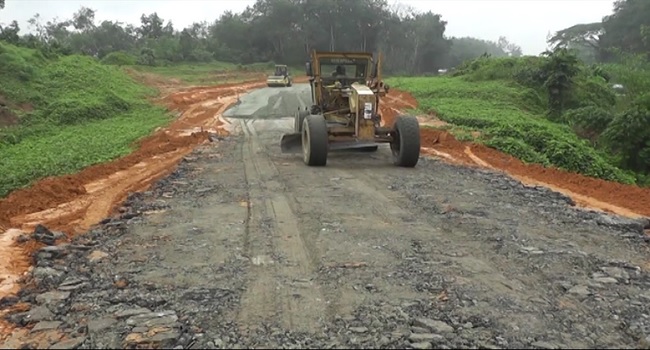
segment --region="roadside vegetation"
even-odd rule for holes
[[[650,53],[650,26],[644,23],[650,16],[650,2],[620,1],[615,4],[614,13],[604,18],[602,22],[576,26],[560,31],[549,39],[552,49],[539,56],[495,58],[487,54],[456,66],[450,74],[437,77],[397,77],[387,80],[393,87],[412,92],[419,102],[421,111],[434,114],[443,121],[454,125],[451,131],[466,139],[472,135],[480,135],[475,140],[514,156],[526,162],[552,166],[598,178],[645,186],[650,185]],[[614,40],[612,36],[622,37],[626,40]]]
[[[402,77],[387,79],[392,87],[411,92],[418,101],[422,112],[434,114],[447,123],[459,126],[463,137],[471,134],[463,131],[481,131],[473,141],[480,142],[514,156],[526,162],[552,166],[594,177],[625,183],[650,184],[647,174],[650,170],[650,91],[642,86],[650,81],[650,66],[634,66],[632,62],[591,66],[583,64],[565,49],[559,49],[543,57],[505,58],[497,59],[481,58],[462,64],[451,76],[435,77]],[[614,83],[628,87],[624,93],[617,93]]]
[[[30,184],[33,180],[48,176],[71,173],[93,164],[107,161],[130,152],[133,142],[168,121],[170,117],[163,108],[154,106],[145,99],[156,92],[138,84],[118,68],[100,64],[90,57],[76,55],[59,57],[45,57],[40,51],[12,46],[0,42],[0,75],[2,79],[0,86],[0,97],[6,101],[1,117],[10,124],[0,129],[0,197],[13,190]]]

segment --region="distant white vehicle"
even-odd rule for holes
[[[625,89],[623,85],[621,84],[613,84],[612,87],[612,89],[616,92],[614,93],[620,96],[625,96]]]
[[[438,74],[446,74],[448,70],[446,69],[439,69],[438,72]]]

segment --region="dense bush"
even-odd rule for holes
[[[618,115],[612,120],[603,134],[612,152],[618,156],[622,165],[627,168],[641,173],[646,175],[650,173],[650,92],[636,99],[628,109]]]
[[[589,105],[589,106],[573,109],[566,112],[563,116],[562,121],[571,126],[577,134],[594,142],[598,139],[598,137],[610,124],[614,117],[611,112],[595,105]]]
[[[127,65],[135,65],[137,62],[137,57],[125,52],[119,51],[115,51],[117,52],[112,52],[105,56],[101,61],[103,64],[123,66]]]

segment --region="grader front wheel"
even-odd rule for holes
[[[393,157],[393,163],[398,166],[405,167],[415,167],[418,163],[420,152],[420,137],[419,122],[414,116],[397,116],[394,126],[393,135],[394,138],[390,145]]]
[[[303,157],[304,163],[309,166],[325,166],[327,161],[328,151],[328,132],[326,120],[323,115],[309,115],[305,117],[303,124],[302,137]]]

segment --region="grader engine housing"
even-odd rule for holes
[[[354,132],[358,140],[370,141],[374,141],[375,136],[376,104],[376,97],[373,91],[365,85],[354,83],[351,87],[351,94],[349,99],[350,111],[352,112],[355,129]]]

